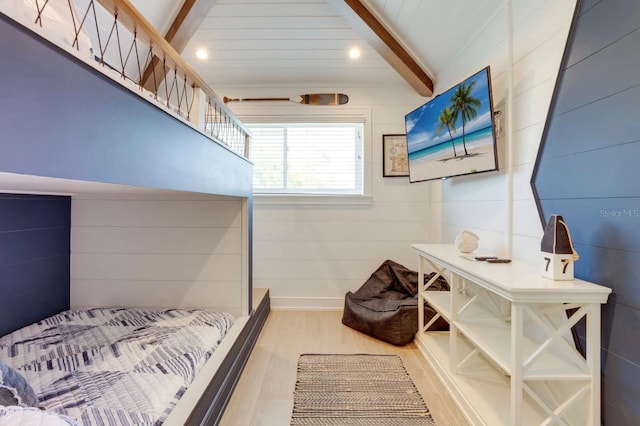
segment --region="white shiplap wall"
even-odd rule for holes
[[[161,194],[104,194],[76,195],[72,199],[71,258],[71,306],[207,307],[227,311],[240,316],[246,308],[247,290],[242,286],[246,270],[243,266],[243,255],[246,260],[246,246],[243,242],[243,229],[246,219],[245,201],[235,198],[194,194],[165,192]]]
[[[382,135],[404,133],[404,115],[425,101],[407,85],[392,89],[387,88],[365,89],[305,88],[301,90],[295,88],[275,89],[242,93],[245,97],[272,96],[277,93],[342,92],[350,96],[349,105],[334,108],[270,103],[269,105],[243,104],[230,105],[240,117],[248,115],[291,113],[292,109],[296,114],[341,114],[364,113],[367,117],[368,130],[365,134],[368,145],[365,160],[369,165],[370,177],[370,197],[361,203],[311,204],[306,200],[284,204],[275,204],[256,198],[254,209],[254,262],[253,279],[254,287],[269,287],[272,305],[276,309],[339,309],[343,307],[345,293],[350,290],[355,291],[385,259],[392,259],[416,270],[418,264],[408,244],[428,240],[429,236],[425,214],[429,206],[429,192],[426,183],[410,184],[407,177],[382,178]],[[240,93],[242,88],[232,90]]]
[[[500,172],[452,179],[430,184],[432,199],[428,220],[435,237],[444,242],[452,242],[459,231],[466,228],[480,235],[480,250],[502,256],[508,255],[509,245],[513,245],[511,257],[533,263],[537,261],[542,228],[529,184],[556,79],[576,2],[572,0],[513,0],[512,5],[512,35],[508,33],[508,10],[506,6],[498,11],[464,50],[455,55],[450,65],[437,77],[436,93],[443,91],[485,66],[491,65],[494,100],[494,105],[505,113],[511,112],[511,129],[498,140]],[[513,197],[513,236],[509,238],[508,219],[509,211],[507,145],[512,146]],[[511,110],[506,109],[505,103],[508,99],[508,73],[511,66],[513,85]],[[511,37],[513,63],[509,61],[509,37]]]
[[[407,86],[365,88],[305,87],[224,88],[227,92],[243,97],[294,96],[299,93],[326,92],[342,92],[350,95],[349,108],[369,110],[369,124],[370,204],[310,204],[304,203],[272,204],[257,200],[254,209],[254,287],[270,287],[274,309],[342,309],[346,291],[357,289],[384,259],[390,258],[415,269],[416,259],[408,244],[415,242],[435,241],[452,242],[459,229],[471,229],[481,236],[481,249],[504,255],[507,248],[508,176],[505,165],[507,138],[511,137],[513,164],[513,257],[535,262],[542,229],[529,185],[530,178],[576,0],[517,0],[513,2],[513,79],[512,130],[498,139],[501,172],[451,179],[447,181],[410,184],[403,178],[381,178],[381,143],[383,134],[404,133],[404,115],[425,101]],[[436,94],[447,89],[487,65],[492,67],[494,105],[505,112],[509,64],[506,8],[499,8],[480,29],[461,52],[451,52],[450,62],[436,78]],[[240,117],[262,113],[271,115],[288,114],[292,106],[271,103],[267,105],[229,104]],[[314,107],[298,106],[314,114]]]

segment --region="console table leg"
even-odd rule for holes
[[[601,389],[600,366],[600,344],[601,338],[600,334],[601,308],[599,304],[591,304],[591,308],[587,314],[586,324],[587,344],[586,362],[591,374],[590,412],[590,419],[589,424],[595,426],[599,426],[601,422]]]
[[[458,373],[458,330],[457,326],[458,314],[458,300],[459,292],[461,289],[461,280],[459,276],[452,274],[450,282],[451,308],[451,320],[449,326],[450,330],[449,334],[450,344],[450,369],[454,375]]]
[[[418,268],[418,328],[418,333],[424,332],[424,298],[421,292],[425,290],[424,281],[424,259],[421,257],[419,257]]]
[[[519,303],[513,303],[511,309],[511,366],[510,401],[511,410],[510,415],[510,424],[514,426],[518,426],[522,424],[523,381],[523,350],[522,346],[523,338],[523,317],[524,313],[523,306]]]

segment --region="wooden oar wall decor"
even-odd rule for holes
[[[348,103],[349,98],[346,94],[336,93],[319,93],[315,94],[303,94],[296,98],[279,98],[275,97],[269,98],[232,98],[224,97],[223,99],[225,103],[232,102],[242,102],[265,101],[287,101],[309,105],[343,105]]]

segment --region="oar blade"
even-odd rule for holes
[[[301,95],[301,99],[300,103],[311,105],[343,105],[348,103],[349,98],[346,94],[336,93],[320,93],[318,94],[309,94]]]

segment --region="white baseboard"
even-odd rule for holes
[[[344,306],[344,298],[316,297],[277,297],[271,296],[271,310],[295,310],[318,311],[342,311]]]

